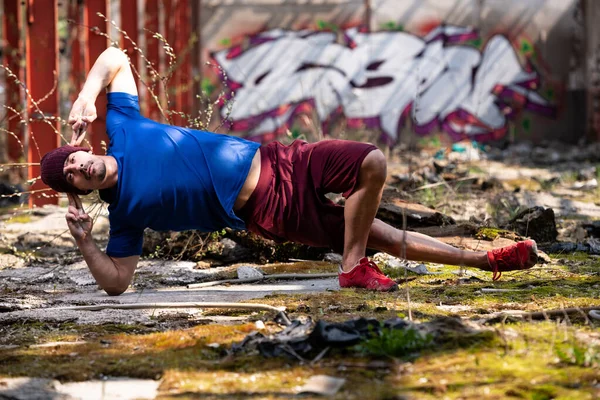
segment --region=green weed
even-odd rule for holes
[[[566,365],[571,365],[589,368],[595,368],[600,366],[600,352],[595,348],[583,345],[574,340],[572,342],[565,344],[555,346],[555,353],[560,361],[561,364]]]
[[[409,356],[414,353],[427,348],[431,346],[433,341],[431,335],[425,335],[413,328],[405,329],[393,329],[385,328],[379,336],[369,339],[359,346],[359,350],[366,354],[376,356],[401,357]]]

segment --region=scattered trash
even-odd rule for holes
[[[451,148],[451,152],[447,154],[447,158],[451,161],[476,161],[480,160],[484,158],[483,147],[475,141],[464,141],[462,142],[458,142],[453,144]]]
[[[300,388],[299,394],[315,394],[327,396],[331,396],[335,395],[344,384],[346,380],[342,378],[338,378],[325,375],[316,375],[309,378],[305,385]]]
[[[596,178],[594,178],[589,180],[580,182],[575,182],[570,188],[570,189],[579,190],[583,190],[583,191],[596,189],[598,187],[598,183]]]
[[[257,330],[261,330],[265,329],[265,325],[263,321],[261,320],[259,320],[255,322],[255,327]]]

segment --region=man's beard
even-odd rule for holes
[[[94,164],[95,173],[96,177],[99,181],[103,181],[105,179],[106,173],[106,167],[105,162],[101,161],[99,162]]]

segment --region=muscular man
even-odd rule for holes
[[[503,271],[531,268],[537,261],[536,244],[530,240],[487,252],[463,251],[419,233],[404,232],[375,219],[386,177],[386,159],[380,150],[370,144],[348,141],[328,140],[310,144],[298,140],[288,146],[275,142],[263,147],[256,143],[235,137],[157,123],[140,115],[136,85],[125,54],[115,48],[110,48],[99,55],[68,118],[74,132],[71,143],[47,153],[41,160],[42,180],[54,190],[68,193],[69,206],[66,218],[70,230],[94,278],[109,295],[120,295],[130,284],[142,250],[144,229],[217,231],[225,227],[248,230],[275,241],[294,241],[318,247],[328,247],[344,254],[339,276],[340,286],[386,291],[395,290],[398,286],[365,257],[367,247],[399,257],[405,255],[408,259],[474,267],[492,271],[496,280]],[[107,132],[111,142],[106,155],[95,155],[81,145],[85,125],[96,119],[95,100],[103,89],[108,90]],[[98,248],[91,235],[92,221],[84,211],[79,196],[96,189],[109,205],[110,236],[106,252]],[[324,196],[329,193],[343,193],[346,206],[335,205]]]

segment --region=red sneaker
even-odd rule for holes
[[[341,272],[339,275],[339,283],[341,287],[354,287],[387,292],[388,291],[394,291],[398,289],[397,283],[383,274],[382,272],[374,262],[369,261],[367,257],[363,257],[353,269],[347,272]]]
[[[493,273],[493,281],[500,279],[503,271],[522,270],[528,269],[532,267],[536,264],[538,259],[536,242],[533,240],[527,240],[508,246],[488,251],[487,255],[489,264]]]

